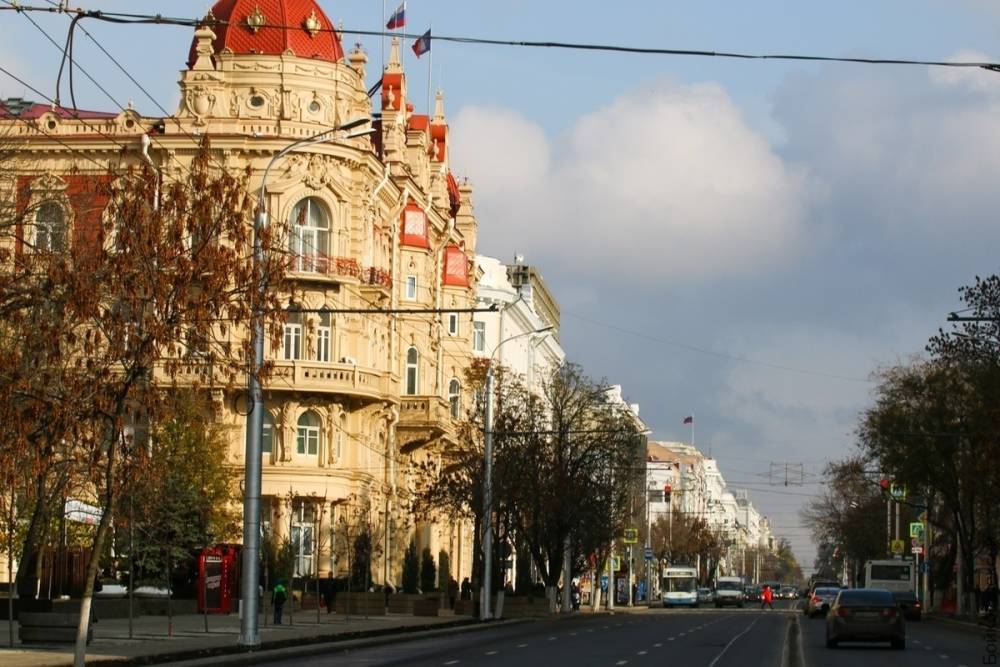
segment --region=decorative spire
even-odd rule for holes
[[[444,109],[444,98],[443,91],[439,89],[436,94],[435,99],[435,108],[432,122],[436,124],[442,124],[445,122]]]
[[[388,63],[386,65],[386,71],[394,73],[403,72],[402,68],[400,52],[400,41],[397,36],[392,39]]]
[[[194,32],[196,60],[191,67],[192,70],[211,70],[215,68],[212,59],[214,48],[213,43],[217,36],[208,25],[204,23]]]

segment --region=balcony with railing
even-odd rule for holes
[[[404,431],[409,431],[419,437],[409,439],[419,441],[428,441],[440,438],[454,441],[457,432],[455,420],[451,416],[449,401],[438,396],[402,396],[400,403],[400,415],[398,428]]]
[[[313,279],[356,282],[365,282],[367,271],[362,269],[357,260],[351,257],[336,257],[316,252],[308,253],[294,254],[288,257],[288,263],[286,269],[291,276],[300,279]]]
[[[332,363],[298,360],[275,360],[273,364],[273,371],[265,383],[265,389],[340,394],[344,394],[374,399],[384,399],[397,395],[396,381],[388,373],[371,368],[345,363]]]

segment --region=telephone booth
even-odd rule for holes
[[[198,558],[198,613],[227,614],[231,613],[237,585],[238,551],[226,545],[218,545],[214,547],[205,547]]]

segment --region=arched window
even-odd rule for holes
[[[297,435],[296,450],[298,455],[317,455],[320,449],[321,431],[321,422],[318,416],[313,412],[310,411],[303,414],[299,419],[297,425]]]
[[[326,272],[329,265],[331,224],[329,214],[324,204],[315,198],[305,198],[292,208],[289,249],[294,259],[294,270],[306,272]]]
[[[461,386],[458,379],[453,378],[449,383],[448,396],[450,407],[450,412],[452,417],[457,419],[460,415],[461,405]]]
[[[416,395],[418,392],[418,367],[419,357],[416,347],[410,347],[407,352],[406,363],[405,386],[405,394],[410,395]]]
[[[40,204],[35,215],[35,232],[33,244],[37,251],[60,252],[66,250],[66,236],[65,213],[63,207],[55,201],[45,201]]]

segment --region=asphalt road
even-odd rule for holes
[[[932,621],[907,623],[907,648],[901,652],[886,645],[845,644],[835,649],[825,648],[825,620],[805,618],[792,602],[776,602],[774,611],[761,611],[755,604],[743,609],[709,609],[690,610],[636,609],[609,615],[578,615],[568,618],[489,627],[467,632],[346,651],[331,645],[328,653],[290,659],[277,658],[265,664],[290,667],[406,665],[440,667],[470,665],[489,667],[629,666],[738,667],[782,667],[791,624],[798,623],[801,655],[795,646],[788,647],[789,667],[958,667],[998,663],[996,637],[990,642],[983,631],[959,628]]]
[[[368,666],[381,665],[459,666],[463,665],[541,667],[573,666],[670,665],[717,667],[745,667],[749,665],[780,665],[790,616],[780,611],[761,611],[749,608],[742,610],[645,610],[597,616],[581,615],[565,619],[535,622],[346,652],[332,650],[328,654],[266,664],[300,667],[330,665]]]
[[[799,621],[800,625],[805,667],[864,667],[868,666],[887,667],[970,667],[998,663],[996,636],[995,631],[990,642],[986,628],[980,630],[960,628],[935,621],[906,622],[906,648],[901,651],[891,649],[888,644],[858,644],[846,643],[834,649],[826,649],[825,644],[825,619],[808,619],[803,616]]]

